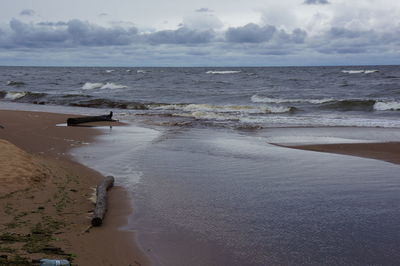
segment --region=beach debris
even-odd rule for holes
[[[87,233],[88,233],[93,226],[94,225],[90,225],[82,231],[82,234]]]
[[[113,114],[112,110],[109,115],[91,116],[80,117],[74,118],[68,118],[67,121],[67,125],[70,126],[79,125],[77,124],[92,122],[105,121],[109,121],[113,122],[118,121],[112,119]]]
[[[0,128],[4,129],[5,127],[1,125],[0,124]]]
[[[113,186],[114,182],[114,177],[112,176],[107,176],[97,187],[96,191],[97,201],[96,199],[96,204],[93,216],[91,223],[94,226],[100,226],[102,223],[104,217],[107,210],[107,190],[108,190]]]
[[[69,266],[71,265],[69,261],[67,260],[61,259],[63,260],[51,259],[42,259],[38,262],[40,262],[40,266]]]

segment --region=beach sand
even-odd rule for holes
[[[384,143],[359,143],[337,144],[328,144],[310,145],[306,145],[284,146],[292,148],[312,151],[334,153],[374,159],[381,160],[396,164],[400,164],[400,142],[386,142]]]
[[[43,258],[67,258],[79,265],[148,265],[149,261],[135,244],[133,233],[117,230],[126,223],[127,216],[132,212],[127,194],[121,187],[111,188],[109,195],[109,209],[102,227],[89,229],[91,212],[94,207],[93,199],[95,185],[103,178],[99,173],[72,160],[67,153],[69,149],[92,142],[99,131],[91,127],[59,127],[55,124],[64,123],[70,115],[17,111],[0,111],[0,185],[0,256],[0,262],[6,260],[18,263]]]

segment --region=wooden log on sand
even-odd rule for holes
[[[91,122],[106,121],[117,121],[112,119],[113,114],[112,110],[109,115],[91,116],[82,117],[74,118],[68,118],[67,121],[67,125],[70,126],[78,125],[78,124]]]
[[[104,217],[107,210],[107,190],[111,188],[113,186],[114,182],[114,177],[112,176],[108,176],[97,186],[96,193],[97,198],[96,201],[96,205],[91,223],[94,226],[100,226],[102,223]]]

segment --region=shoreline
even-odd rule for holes
[[[0,130],[0,138],[8,139],[21,148],[31,153],[36,157],[41,158],[53,168],[62,169],[67,172],[71,172],[80,177],[88,177],[84,184],[80,184],[81,188],[88,190],[95,185],[103,177],[99,173],[73,160],[71,156],[67,153],[69,149],[93,142],[95,137],[101,135],[101,131],[91,127],[55,127],[56,124],[62,123],[72,115],[11,110],[0,110],[0,124],[6,128]],[[115,187],[110,191],[109,208],[104,225],[99,228],[91,228],[89,233],[82,233],[90,223],[88,217],[81,217],[75,228],[80,228],[65,235],[70,244],[65,246],[66,250],[77,255],[73,262],[82,265],[109,265],[113,264],[120,265],[150,265],[152,260],[140,248],[139,243],[135,242],[135,233],[128,231],[120,231],[119,228],[127,223],[128,217],[132,211],[132,205],[127,191],[121,187]],[[274,145],[288,148],[340,154],[381,160],[393,163],[399,164],[400,142],[387,142],[385,143],[360,143],[304,145]],[[89,201],[81,209],[80,216],[87,216],[86,211],[91,208]],[[51,195],[56,191],[52,190]]]
[[[95,137],[101,134],[101,130],[91,127],[60,127],[55,124],[64,123],[69,115],[52,113],[9,110],[0,110],[0,124],[5,128],[0,128],[0,138],[8,141],[27,153],[26,157],[37,165],[45,166],[47,176],[44,181],[27,188],[25,193],[16,192],[4,199],[8,205],[14,208],[10,215],[9,219],[4,219],[0,224],[4,229],[20,236],[25,235],[30,226],[44,224],[43,217],[54,217],[64,224],[54,232],[59,240],[50,243],[56,247],[60,246],[65,253],[72,254],[73,263],[81,265],[148,265],[149,261],[136,242],[134,232],[121,231],[120,228],[126,224],[132,209],[128,195],[124,188],[116,186],[109,193],[109,208],[103,226],[96,228],[91,228],[88,233],[83,233],[90,226],[90,214],[87,213],[95,207],[89,198],[93,193],[93,189],[103,177],[100,173],[81,164],[73,159],[68,153],[70,149],[93,142]],[[16,248],[28,259],[37,259],[41,257],[58,257],[53,254],[44,254],[39,251],[30,253],[21,250],[27,250],[26,245],[22,249]],[[26,215],[25,221],[18,224],[14,227],[10,227],[12,216],[21,211]],[[62,205],[56,205],[63,210],[53,208],[56,204],[52,203],[60,194],[67,199]],[[41,212],[30,213],[31,208],[40,208]],[[76,177],[74,185],[70,184],[69,177]],[[1,252],[13,250],[8,247]],[[0,241],[0,246],[4,246],[5,241]],[[9,257],[14,252],[8,252]],[[22,244],[11,243],[17,246]],[[65,182],[61,187],[60,182]],[[33,200],[29,201],[28,196]],[[41,205],[37,207],[39,201]]]
[[[334,144],[322,144],[300,145],[277,145],[280,146],[295,149],[307,150],[309,151],[331,153],[372,159],[379,160],[395,164],[400,164],[400,142],[385,142],[379,143],[356,143]]]

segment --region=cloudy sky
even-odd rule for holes
[[[0,65],[134,66],[256,66],[396,64],[400,64],[400,1],[394,0],[209,0],[198,1],[190,0],[141,0],[1,0],[0,19]]]

